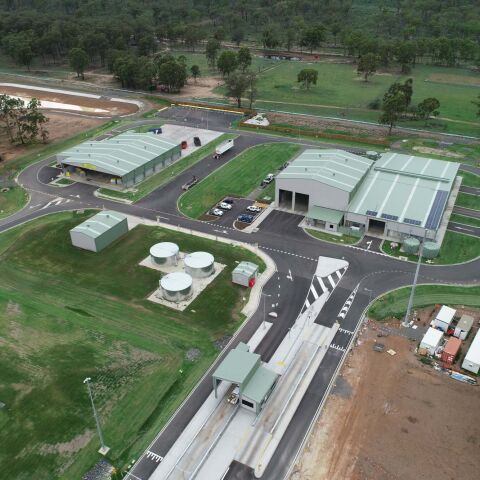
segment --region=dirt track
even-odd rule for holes
[[[394,349],[398,355],[374,352],[372,348],[377,333],[369,328],[360,339],[361,345],[354,349],[320,418],[312,433],[304,453],[290,480],[384,480],[429,480],[478,479],[480,434],[480,388],[457,382],[421,364],[413,354],[414,344],[402,337],[392,336],[382,340],[386,347]]]
[[[106,110],[106,112],[97,112],[93,115],[108,117],[112,116],[132,114],[138,112],[138,106],[132,103],[119,102],[103,99],[99,99],[45,91],[20,87],[4,86],[0,85],[0,93],[25,97],[34,97],[40,100],[55,102],[79,106],[88,108]],[[88,113],[82,112],[82,115],[88,115]]]

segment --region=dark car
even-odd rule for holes
[[[228,204],[232,205],[234,204],[234,200],[229,198],[225,199],[224,198],[223,202]]]
[[[199,137],[197,135],[195,138],[194,136],[193,142],[194,140],[194,145],[198,147],[201,146],[201,141]]]
[[[251,215],[240,215],[237,220],[244,223],[252,223],[254,219],[255,218]]]

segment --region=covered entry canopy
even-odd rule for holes
[[[328,223],[332,223],[338,225],[341,221],[343,217],[344,213],[341,211],[331,209],[317,206],[312,206],[308,211],[307,217],[316,220]]]

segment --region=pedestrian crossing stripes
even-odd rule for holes
[[[358,285],[357,285],[343,305],[337,317],[344,320],[353,302],[355,297],[358,290]]]
[[[347,267],[345,267],[334,272],[326,277],[320,277],[316,275],[314,276],[306,299],[302,308],[301,313],[304,313],[320,296],[326,292],[331,292],[339,282],[346,271]]]
[[[330,344],[329,348],[335,349],[335,350],[343,352],[346,352],[346,348],[332,343],[333,344]]]
[[[158,463],[162,462],[163,458],[163,457],[150,451],[147,451],[146,457]]]

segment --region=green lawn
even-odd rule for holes
[[[258,93],[256,108],[260,109],[265,108],[300,113],[307,113],[325,116],[331,116],[377,122],[380,112],[368,108],[369,103],[377,98],[381,98],[390,85],[396,81],[402,81],[411,77],[414,81],[414,89],[413,104],[418,103],[425,98],[434,96],[441,102],[440,117],[429,122],[427,127],[423,121],[413,121],[401,122],[400,125],[416,128],[461,133],[468,135],[479,136],[480,123],[476,115],[475,107],[471,102],[477,95],[478,87],[461,83],[466,80],[475,79],[477,74],[465,68],[451,68],[423,65],[417,65],[407,77],[398,73],[374,75],[369,82],[365,82],[357,75],[355,66],[350,64],[341,64],[323,63],[313,64],[305,62],[278,62],[272,68],[260,74],[257,87]],[[307,90],[300,88],[296,80],[297,73],[304,68],[315,68],[318,72],[318,84]],[[225,92],[221,86],[216,90],[220,95]]]
[[[275,199],[275,181],[272,181],[266,188],[262,189],[259,195],[257,196],[256,200],[260,202],[269,203],[273,202]]]
[[[469,172],[465,172],[461,171],[460,174],[463,178],[462,183],[462,185],[467,186],[480,188],[480,176]],[[479,154],[480,156],[480,152],[479,150]]]
[[[316,230],[310,229],[305,229],[310,235],[320,240],[336,243],[350,245],[359,242],[360,238],[352,236],[346,235],[333,235],[326,232],[321,232]]]
[[[480,227],[480,219],[471,217],[469,217],[457,214],[452,214],[450,218],[450,221],[459,223],[476,227]]]
[[[28,201],[29,196],[25,190],[20,187],[16,186],[11,188],[6,192],[0,192],[0,218],[4,218],[11,215],[25,206]]]
[[[245,197],[257,187],[268,173],[274,173],[284,163],[292,158],[300,149],[299,145],[288,143],[272,143],[255,146],[243,152],[230,162],[215,171],[192,189],[179,198],[179,209],[183,214],[192,218],[199,218],[225,196],[231,195],[241,197]],[[221,165],[221,158],[218,163]]]
[[[472,209],[476,210],[480,210],[480,196],[471,194],[465,193],[460,192],[457,197],[457,199],[455,205],[458,206]]]
[[[243,318],[240,311],[248,294],[245,289],[231,284],[231,273],[238,260],[251,260],[265,266],[253,253],[230,245],[156,227],[138,226],[99,254],[72,248],[68,231],[92,213],[78,214],[69,212],[47,216],[0,235],[0,365],[0,400],[7,405],[0,412],[0,462],[4,477],[17,480],[38,479],[79,479],[100,458],[92,413],[83,379],[88,376],[92,377],[95,398],[101,417],[106,442],[112,449],[107,458],[116,465],[123,465],[138,457],[218,355],[214,340],[235,332]],[[184,313],[149,302],[145,299],[158,285],[160,272],[137,265],[154,243],[167,240],[178,243],[183,251],[209,250],[226,268]],[[186,352],[196,348],[200,357],[195,361],[186,360]]]
[[[230,138],[236,138],[238,135],[230,134],[223,134],[218,138],[203,146],[189,155],[180,159],[173,164],[162,170],[156,174],[151,176],[135,187],[135,191],[129,192],[121,192],[105,188],[100,188],[98,192],[107,196],[128,200],[132,202],[136,202],[156,189],[164,185],[177,176],[207,156],[212,155],[217,145]]]
[[[430,263],[442,265],[466,262],[480,256],[480,238],[470,236],[447,230],[438,257],[428,262]],[[391,249],[391,241],[384,241],[381,249],[388,254],[397,257],[401,256],[406,257],[411,261],[418,262],[418,255],[409,255],[397,249]],[[427,259],[423,257],[421,262],[426,263]]]
[[[465,287],[430,285],[420,285],[415,289],[414,307],[419,308],[437,304],[460,305],[480,308],[480,287]],[[385,320],[394,317],[400,320],[404,316],[407,308],[408,300],[411,290],[409,286],[389,293],[376,300],[369,310],[368,315],[372,318],[378,320]]]

